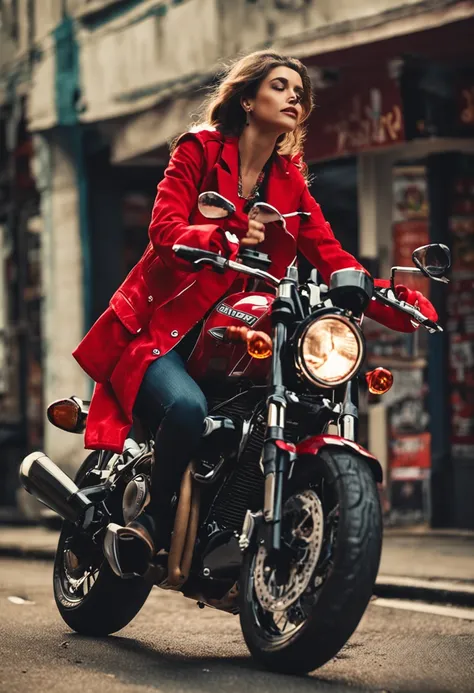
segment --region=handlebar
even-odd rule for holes
[[[222,255],[209,251],[177,244],[173,246],[173,250],[177,256],[192,263],[195,269],[199,270],[202,266],[210,265],[215,271],[222,272],[230,270],[260,279],[275,287],[279,286],[280,280],[268,273],[260,269],[248,266],[241,260],[233,261],[226,258]],[[389,297],[387,289],[375,289],[375,293],[374,298],[385,305],[389,306],[407,314],[415,321],[426,328],[431,333],[442,332],[443,328],[437,323],[429,319],[413,306],[394,297]]]
[[[216,271],[223,272],[227,269],[260,279],[275,287],[279,285],[280,281],[272,275],[260,269],[248,266],[241,261],[232,261],[219,254],[204,250],[181,245],[178,244],[173,246],[173,250],[177,256],[188,261],[192,262],[195,269],[199,269],[203,266],[208,265],[212,266]]]

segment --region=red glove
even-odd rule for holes
[[[395,288],[396,294],[398,299],[407,303],[415,307],[427,318],[435,322],[438,322],[438,314],[431,302],[419,291],[411,290],[403,285],[397,285]]]

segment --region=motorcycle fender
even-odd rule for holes
[[[322,435],[313,436],[302,441],[296,446],[296,454],[298,458],[302,456],[316,456],[320,451],[326,447],[344,447],[351,450],[364,457],[367,461],[377,483],[382,483],[383,479],[383,471],[379,461],[367,450],[355,442],[333,435],[322,434]]]

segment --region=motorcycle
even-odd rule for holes
[[[235,262],[208,251],[177,245],[173,251],[197,270],[206,266],[218,272],[233,271],[248,278],[247,291],[224,296],[207,315],[187,367],[206,395],[209,407],[199,451],[190,463],[168,510],[174,523],[168,551],[160,550],[143,576],[121,561],[118,528],[137,516],[149,500],[154,436],[137,422],[121,454],[95,450],[84,462],[74,482],[41,451],[30,454],[21,463],[20,476],[23,487],[64,519],[54,565],[54,596],[63,620],[76,632],[97,637],[113,633],[127,625],[143,606],[153,585],[178,592],[204,606],[240,615],[241,628],[249,650],[259,663],[277,672],[304,673],[321,666],[337,654],[355,630],[369,603],[378,571],[382,540],[382,519],[377,484],[383,482],[380,462],[358,443],[358,395],[366,347],[361,325],[367,304],[374,299],[399,310],[432,333],[443,329],[395,295],[395,271],[419,272],[441,282],[451,262],[448,247],[432,243],[413,251],[414,268],[392,268],[391,289],[378,289],[369,275],[354,268],[334,272],[326,286],[315,272],[301,285],[294,262],[281,280],[268,273],[272,260],[260,251],[244,249]],[[89,403],[75,396],[51,403],[47,418],[64,431],[84,432]],[[199,211],[208,218],[223,219],[234,213],[236,207],[220,195],[209,191],[199,196]],[[366,375],[367,389],[376,395],[388,391],[394,378],[386,368],[376,368]],[[286,218],[267,203],[256,203],[250,215],[266,224],[273,222],[286,233]]]

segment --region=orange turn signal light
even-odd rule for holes
[[[61,429],[70,432],[76,432],[78,427],[80,414],[80,407],[74,400],[68,399],[58,400],[49,405],[47,412],[48,419],[52,424]]]
[[[268,334],[264,332],[251,330],[244,326],[237,327],[231,326],[226,329],[224,337],[225,341],[246,343],[249,355],[257,359],[265,359],[272,355],[272,341]]]
[[[265,332],[249,330],[246,337],[247,345],[247,351],[252,358],[259,359],[266,359],[272,355],[272,340]]]
[[[382,395],[389,391],[393,384],[393,375],[387,368],[379,367],[365,374],[366,379],[370,393],[376,395]]]

